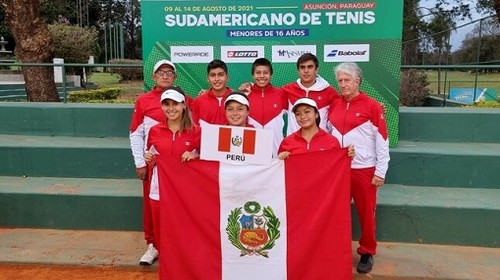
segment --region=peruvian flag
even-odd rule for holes
[[[238,165],[201,160],[184,163],[166,157],[157,161],[158,165],[161,200],[161,220],[160,279],[270,279],[352,279],[351,225],[350,202],[350,160],[345,149],[295,155],[283,161],[275,159],[270,166],[254,165]]]
[[[241,141],[237,147],[241,149],[240,153],[247,154],[255,154],[256,130],[254,129],[240,129],[242,137],[237,140]],[[223,152],[231,152],[232,148],[237,145],[234,145],[233,129],[235,130],[238,128],[228,127],[219,127],[219,132],[218,151]]]
[[[269,144],[273,142],[273,131],[265,129],[257,129],[249,127],[229,126],[211,125],[207,124],[202,127],[200,158],[207,160],[215,160],[228,163],[270,165],[273,154],[273,146]]]

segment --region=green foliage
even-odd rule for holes
[[[116,73],[121,75],[121,80],[142,80],[143,78],[143,71],[142,67],[112,67],[110,68],[112,73]],[[112,64],[142,64],[142,60],[122,59],[116,59],[114,60],[110,60],[109,63]]]
[[[110,100],[116,100],[121,93],[121,89],[117,87],[110,88],[94,89],[89,90],[77,91],[70,92],[68,96],[68,102],[81,103],[116,103]]]
[[[480,101],[475,103],[471,106],[467,106],[465,107],[483,108],[500,108],[500,102],[496,101]]]
[[[400,97],[400,103],[405,106],[422,106],[425,102],[426,98],[430,95],[430,91],[428,88],[429,83],[427,79],[427,75],[422,71],[413,69],[403,71],[401,76]]]
[[[99,51],[98,38],[98,31],[94,28],[79,27],[79,26],[56,23],[57,24],[48,25],[49,31],[52,36],[55,50],[54,53],[55,57],[63,58],[66,63],[87,63],[90,55],[97,56]]]

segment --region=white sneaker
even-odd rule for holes
[[[144,254],[141,258],[139,264],[142,265],[150,265],[154,263],[157,258],[158,258],[159,254],[158,250],[155,248],[153,244],[149,244],[148,247],[148,248]]]

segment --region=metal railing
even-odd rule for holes
[[[401,65],[402,70],[412,69],[431,70],[444,71],[444,79],[442,80],[440,75],[438,75],[438,94],[443,96],[444,100],[446,97],[445,93],[440,93],[441,83],[450,85],[451,82],[458,82],[456,81],[447,81],[448,77],[447,73],[452,70],[465,70],[470,69],[475,70],[474,89],[478,88],[478,82],[479,70],[486,69],[491,69],[500,70],[500,63],[495,65],[482,65],[478,64],[472,65]],[[117,68],[142,68],[143,64],[96,64],[74,63],[28,63],[10,62],[0,61],[0,66],[36,67],[61,67],[62,71],[64,74],[67,67],[80,67],[89,68],[102,67],[103,69],[116,67]],[[63,73],[62,79],[63,102],[67,103],[67,78]]]
[[[62,73],[62,83],[63,99],[63,103],[67,103],[67,82],[66,67],[79,67],[88,68],[103,67],[103,69],[116,67],[117,68],[142,68],[144,64],[98,64],[76,63],[29,63],[9,62],[6,60],[2,60],[4,61],[0,61],[0,66],[7,66],[30,67],[61,67]]]
[[[443,97],[443,102],[446,98],[446,84],[449,90],[452,82],[459,82],[459,80],[455,80],[451,81],[448,80],[448,73],[454,70],[475,70],[474,81],[466,81],[473,83],[474,99],[475,101],[476,97],[475,93],[478,86],[480,73],[479,70],[487,70],[492,69],[500,71],[500,64],[492,65],[481,65],[477,64],[473,65],[471,63],[467,65],[402,65],[401,68],[403,70],[413,69],[430,70],[436,70],[439,72],[444,71],[443,76],[445,77],[441,80],[441,75],[438,74],[438,77],[437,81],[428,81],[431,82],[437,82],[437,86],[438,90],[437,94]],[[441,85],[443,85],[443,92],[441,92]]]

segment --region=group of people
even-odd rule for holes
[[[254,82],[242,84],[237,92],[226,86],[229,79],[227,64],[217,59],[207,64],[207,78],[210,88],[194,99],[185,94],[180,87],[174,86],[177,75],[175,64],[167,60],[160,60],[154,65],[152,77],[156,86],[149,92],[140,96],[135,105],[130,130],[130,141],[138,178],[143,181],[144,208],[143,215],[144,234],[148,249],[139,261],[143,265],[150,265],[158,258],[160,245],[159,222],[159,184],[155,166],[155,154],[176,157],[183,162],[199,158],[201,127],[207,124],[253,127],[257,129],[268,129],[273,131],[273,157],[283,160],[300,153],[346,148],[348,155],[352,160],[351,183],[351,194],[358,214],[361,227],[361,235],[357,252],[361,257],[356,269],[363,274],[371,271],[377,244],[375,234],[376,223],[375,219],[377,188],[383,185],[389,161],[389,144],[383,106],[360,90],[362,71],[356,63],[341,63],[335,69],[335,78],[338,83],[339,93],[324,79],[318,75],[319,63],[315,54],[305,53],[297,61],[298,80],[281,87],[274,87],[271,83],[273,72],[272,63],[264,58],[257,58],[252,65],[251,72]]]

